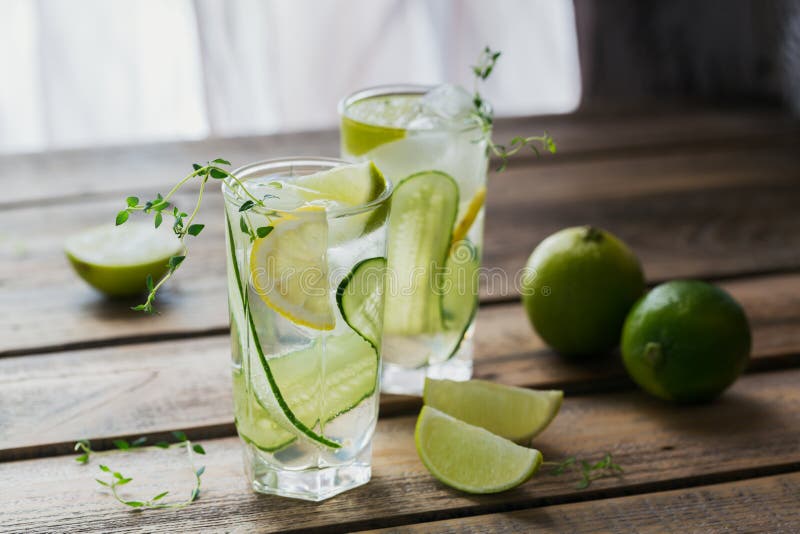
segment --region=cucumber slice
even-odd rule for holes
[[[348,275],[342,281],[337,290],[337,303],[340,311],[346,323],[379,352],[381,333],[381,322],[383,314],[384,298],[384,285],[387,263],[385,258],[377,257],[364,260],[358,263]]]
[[[441,300],[443,324],[447,341],[450,345],[448,359],[454,356],[460,347],[467,330],[471,324],[477,312],[478,306],[478,271],[480,264],[480,255],[476,246],[467,239],[463,239],[453,245],[445,267],[444,276],[444,292]]]
[[[316,428],[318,423],[327,423],[342,414],[356,407],[361,401],[374,393],[377,384],[378,354],[373,346],[353,331],[339,336],[330,336],[319,339],[309,347],[268,360],[275,382],[279,384],[282,400],[297,420],[308,429]],[[243,420],[240,433],[262,450],[273,451],[295,440],[289,428],[276,421],[276,415],[280,416],[279,407],[264,374],[254,372],[251,379],[252,392],[248,409],[253,418],[248,421],[237,413],[237,421]],[[253,357],[254,371],[259,363]]]
[[[247,312],[248,305],[245,291],[237,263],[233,261],[232,266],[243,305],[254,347],[256,348],[258,359],[265,374],[254,375],[266,380],[272,393],[276,406],[271,405],[270,413],[281,422],[283,427],[292,427],[298,435],[302,435],[316,443],[335,449],[341,448],[341,444],[330,440],[312,430],[297,417],[284,399],[271,367],[263,352],[255,325],[251,314]],[[235,243],[229,219],[226,215],[227,232],[231,258],[236,258]]]
[[[392,277],[392,294],[386,300],[384,328],[385,333],[400,335],[414,335],[442,331],[441,301],[443,277],[439,275],[448,257],[453,229],[459,202],[459,191],[455,180],[447,174],[437,171],[424,171],[405,178],[394,190],[389,225],[388,248],[388,270]]]

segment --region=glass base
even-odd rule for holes
[[[395,364],[384,362],[381,377],[381,391],[386,393],[422,396],[425,378],[444,379],[459,381],[466,381],[472,377],[473,359],[473,343],[471,336],[464,339],[459,349],[453,357],[441,363],[415,368],[408,368]]]
[[[254,492],[317,502],[325,500],[346,491],[367,483],[371,477],[371,446],[354,459],[346,464],[298,470],[282,469],[266,461],[265,457],[270,455],[261,451],[250,444],[243,442],[246,473]]]

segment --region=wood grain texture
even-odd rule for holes
[[[800,519],[800,472],[677,490],[537,508],[512,512],[491,514],[369,531],[374,534],[381,533],[411,534],[416,533],[462,534],[492,532],[498,534],[527,532],[582,533],[606,533],[610,532],[651,533],[677,532],[710,534],[733,532],[745,532],[796,533]]]
[[[206,338],[130,345],[0,359],[0,461],[68,452],[73,441],[83,438],[104,439],[107,445],[113,437],[163,433],[176,429],[188,429],[197,438],[233,434],[230,378],[228,373],[229,343],[227,335]],[[475,377],[518,386],[565,389],[568,393],[597,392],[632,387],[616,356],[611,355],[587,362],[570,362],[551,352],[533,332],[521,305],[516,303],[483,307],[478,316],[475,356]],[[751,369],[760,370],[800,366],[800,274],[733,281],[722,285],[743,303],[752,325],[754,346]],[[385,395],[381,403],[382,416],[411,413],[419,409],[419,398]]]
[[[321,156],[337,156],[339,152],[338,131],[329,130],[262,136],[211,139],[198,141],[95,148],[0,156],[0,166],[13,170],[15,187],[5,190],[0,206],[10,206],[21,203],[52,202],[55,197],[76,201],[111,192],[123,195],[140,190],[149,194],[172,186],[178,178],[186,174],[192,162],[201,162],[222,156],[237,166],[254,161],[290,155]],[[759,109],[683,109],[650,110],[646,113],[599,112],[570,115],[501,119],[496,122],[494,140],[504,144],[517,135],[535,135],[547,130],[558,142],[558,154],[550,160],[597,153],[620,152],[635,149],[660,150],[691,150],[708,144],[735,143],[744,146],[771,144],[783,136],[800,132],[800,122],[791,120],[779,110]],[[515,161],[530,160],[531,155],[523,152]]]
[[[618,234],[639,254],[650,282],[676,277],[713,278],[800,268],[800,220],[795,211],[800,202],[800,153],[792,147],[780,146],[743,152],[726,150],[676,155],[599,159],[544,166],[520,166],[492,179],[487,206],[484,264],[487,272],[481,290],[483,301],[506,300],[516,295],[521,271],[531,250],[547,235],[566,226],[592,223]],[[115,302],[102,298],[75,276],[63,255],[62,246],[65,237],[92,224],[109,223],[121,200],[89,199],[79,207],[72,204],[6,210],[0,213],[0,309],[5,319],[0,325],[0,356],[137,340],[224,332],[227,326],[225,260],[220,194],[216,190],[210,194],[199,219],[208,226],[192,246],[190,257],[158,302],[161,317],[135,320],[128,309],[132,301]],[[191,205],[190,197],[180,196],[178,205]]]
[[[67,456],[0,464],[0,525],[11,531],[83,530],[98,531],[136,529],[148,531],[284,531],[321,526],[341,532],[513,510],[542,505],[722,482],[761,475],[772,475],[800,468],[800,370],[747,375],[715,404],[675,407],[634,392],[566,398],[560,416],[534,443],[548,459],[555,460],[572,454],[593,459],[608,450],[625,469],[624,477],[598,480],[587,490],[576,490],[574,478],[539,474],[530,482],[514,490],[497,495],[471,496],[446,488],[431,477],[418,460],[413,443],[414,416],[380,420],[374,442],[374,479],[367,485],[320,504],[313,504],[251,494],[243,478],[238,442],[234,437],[203,442],[208,454],[202,459],[206,467],[200,501],[181,511],[133,513],[119,507],[95,482],[97,458],[88,466],[80,466]],[[127,486],[132,495],[152,495],[159,490],[188,491],[192,479],[183,464],[174,457],[148,453],[104,458],[103,462],[134,476],[135,482]]]

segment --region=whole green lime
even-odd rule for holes
[[[680,280],[661,284],[635,304],[625,322],[621,345],[624,364],[632,379],[646,391],[660,398],[680,402],[696,402],[709,400],[717,396],[735,381],[747,365],[751,347],[751,335],[746,315],[740,305],[727,293],[718,287],[699,281]]]
[[[609,232],[590,226],[565,228],[548,237],[534,250],[527,263],[527,272],[522,280],[523,303],[533,327],[545,342],[560,353],[571,356],[581,356],[606,352],[618,344],[623,323],[630,308],[642,294],[646,288],[639,260],[624,243]]]

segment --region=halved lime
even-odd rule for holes
[[[397,186],[394,192],[390,217],[388,243],[388,271],[392,277],[393,291],[387,301],[384,325],[385,333],[404,335],[412,335],[442,331],[441,303],[443,278],[440,274],[449,256],[452,231],[458,205],[459,193],[458,186],[453,178],[439,171],[424,171],[405,178]]]
[[[351,272],[340,284],[337,290],[337,304],[344,319],[348,325],[378,350],[380,345],[384,298],[384,286],[387,262],[385,258],[378,257],[364,260],[358,263]]]
[[[93,287],[111,296],[129,296],[143,293],[146,289],[146,281],[148,274],[156,281],[167,272],[169,258],[180,253],[184,247],[169,227],[165,225],[157,229],[151,223],[141,222],[129,222],[121,226],[103,225],[89,229],[68,238],[65,244],[65,252],[76,273]]]
[[[538,450],[523,447],[479,427],[463,422],[429,406],[423,406],[415,430],[415,439],[418,455],[432,475],[445,484],[462,491],[479,494],[496,493],[513,488],[528,480],[538,469],[542,462],[542,455]]]
[[[332,330],[335,325],[335,318],[330,304],[326,260],[328,227],[325,208],[319,206],[308,206],[295,210],[292,216],[273,220],[273,229],[266,237],[256,239],[253,245],[249,262],[251,282],[258,296],[276,312],[295,323],[319,330]]]
[[[527,443],[549,425],[559,411],[563,398],[563,392],[558,390],[536,390],[503,385],[480,380],[458,381],[426,379],[423,396],[424,403],[463,421],[483,428],[495,434],[519,443]]]

